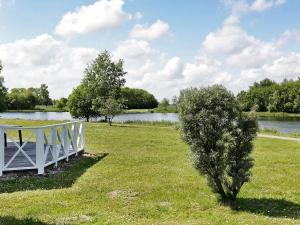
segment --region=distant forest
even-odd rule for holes
[[[241,103],[243,111],[247,111],[266,112],[266,111],[275,112],[300,113],[300,77],[296,80],[288,80],[286,79],[279,83],[278,83],[267,78],[259,82],[256,82],[250,87],[248,91],[242,91],[238,94],[237,98]]]

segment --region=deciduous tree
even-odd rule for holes
[[[97,111],[96,113],[93,109],[92,102],[92,96],[90,96],[90,93],[88,89],[85,85],[81,84],[73,90],[71,94],[68,98],[68,102],[67,104],[70,114],[75,118],[82,119],[84,118],[87,122],[93,117],[97,116]]]

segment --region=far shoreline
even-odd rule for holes
[[[252,115],[261,118],[267,117],[276,118],[300,118],[300,113],[295,113],[277,112],[242,112],[247,115]],[[133,109],[125,110],[120,114],[134,114],[153,113],[177,113],[176,111],[172,110],[160,110],[157,108],[153,109]],[[9,113],[14,113],[14,112],[18,113],[22,113],[33,112],[31,113],[38,112],[69,112],[69,111],[65,109],[50,108],[48,109],[38,109],[18,110],[7,110],[2,113],[4,113],[8,112]]]

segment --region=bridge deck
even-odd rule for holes
[[[33,165],[30,161],[24,154],[22,151],[19,151],[15,158],[13,159],[7,168],[8,169],[17,168],[28,167],[32,167]],[[18,150],[17,146],[13,143],[12,142],[8,142],[6,147],[5,148],[5,165],[7,165],[16,153]],[[27,155],[33,162],[34,163],[36,163],[36,143],[34,142],[28,142],[23,148],[23,150]],[[47,156],[46,163],[53,161],[54,156],[53,158],[54,152],[52,156],[51,150],[49,150],[49,152]],[[64,155],[61,149],[59,156],[59,157],[64,156]],[[71,150],[70,149],[70,153],[74,152],[75,154],[75,151]],[[17,144],[21,144],[18,141]],[[45,146],[44,150],[47,147]]]

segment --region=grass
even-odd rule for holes
[[[258,117],[266,117],[279,118],[277,119],[284,118],[300,118],[300,113],[293,113],[277,112],[243,112],[246,114],[250,114],[254,115]]]
[[[279,136],[287,137],[300,138],[300,133],[282,133],[275,129],[265,128],[263,129],[259,129],[259,133],[264,134]]]
[[[135,109],[125,110],[124,113],[177,113],[177,110],[175,106],[169,105],[171,106],[165,107],[159,107],[152,109]]]
[[[50,105],[47,106],[43,105],[37,105],[34,109],[22,110],[7,110],[7,112],[68,112],[68,110],[66,109],[61,109],[54,107],[56,106]]]
[[[86,132],[87,143],[86,150],[94,155],[82,158],[65,172],[49,176],[23,178],[15,180],[0,180],[0,224],[130,224],[300,224],[300,163],[300,147],[297,142],[259,138],[255,141],[255,149],[253,153],[255,160],[252,181],[244,186],[238,199],[238,207],[234,209],[220,205],[215,196],[207,186],[205,178],[199,175],[190,164],[187,146],[182,142],[176,129],[172,126],[167,126],[156,124],[115,124],[111,127],[105,124],[88,123]],[[44,121],[0,120],[2,124],[36,125],[50,123],[55,123],[55,121]]]
[[[125,112],[123,113],[128,113],[128,114],[132,113],[136,114],[137,113],[147,113],[151,112],[151,109],[128,109],[123,111]]]

